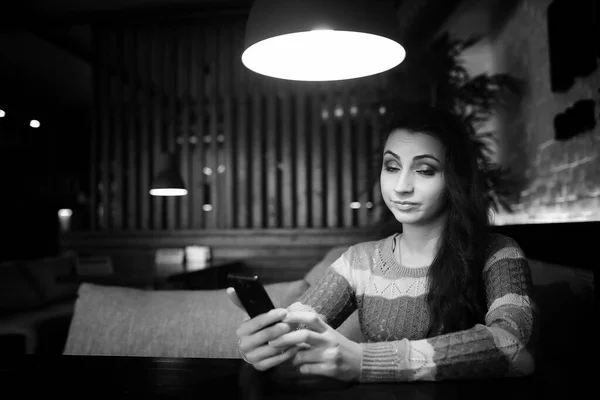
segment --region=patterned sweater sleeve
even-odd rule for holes
[[[316,312],[328,324],[335,329],[345,321],[356,308],[355,285],[354,277],[349,260],[349,254],[352,250],[352,246],[330,265],[320,279],[306,291],[302,295],[297,301],[289,306],[287,310],[296,311],[309,311]]]
[[[360,380],[364,382],[464,379],[518,376],[524,376],[532,374],[535,368],[535,357],[539,328],[539,312],[533,300],[531,273],[526,258],[517,243],[508,237],[502,236],[495,244],[484,268],[483,276],[486,287],[488,309],[485,318],[485,325],[479,324],[470,329],[419,340],[404,340],[363,344],[363,356]]]

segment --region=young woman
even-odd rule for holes
[[[489,208],[476,150],[459,118],[435,109],[424,108],[391,121],[384,147],[380,181],[382,198],[394,217],[402,226],[401,231],[383,239],[353,245],[329,267],[323,278],[286,309],[277,309],[243,322],[237,330],[240,351],[245,360],[262,372],[288,361],[297,366],[300,373],[361,382],[430,380],[530,375],[534,370],[539,318],[533,299],[531,276],[527,261],[519,245],[510,238],[488,232]],[[359,310],[360,327],[368,342],[358,343],[351,341],[335,330],[355,309]],[[227,288],[231,300],[241,307],[233,289]]]

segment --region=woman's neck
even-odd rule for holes
[[[402,250],[409,255],[418,255],[433,259],[437,253],[439,242],[444,229],[446,218],[437,219],[435,223],[426,225],[411,225],[403,224],[401,240],[402,244]]]

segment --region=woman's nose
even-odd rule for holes
[[[412,192],[414,188],[412,178],[410,172],[405,172],[403,171],[398,177],[394,190],[399,193],[403,193]]]

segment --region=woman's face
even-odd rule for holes
[[[424,133],[413,133],[400,129],[391,132],[385,144],[380,180],[381,190],[384,201],[395,217],[397,221],[403,224],[423,225],[434,222],[445,214],[445,183],[444,172],[445,148],[437,138]]]

